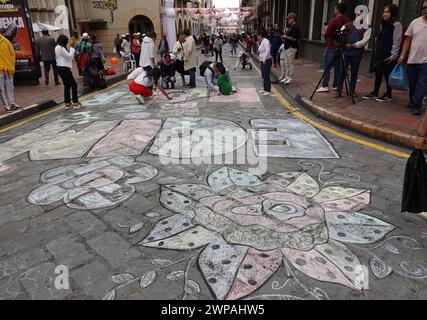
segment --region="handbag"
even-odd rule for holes
[[[401,64],[397,64],[390,75],[389,80],[389,85],[392,89],[396,90],[405,91],[409,91],[409,83],[408,79],[405,65]]]

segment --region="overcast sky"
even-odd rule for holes
[[[214,0],[214,4],[216,8],[225,8],[229,7],[231,8],[235,8],[239,7],[240,1],[238,0]]]

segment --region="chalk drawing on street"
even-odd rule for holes
[[[228,167],[222,167],[209,175],[205,184],[188,184],[162,185],[160,201],[163,206],[176,214],[166,218],[162,218],[139,244],[145,247],[186,252],[191,252],[187,266],[191,265],[191,260],[196,260],[206,284],[216,299],[236,300],[248,297],[266,284],[273,275],[283,266],[290,269],[286,271],[308,294],[317,299],[328,299],[327,294],[319,288],[310,289],[295,276],[294,270],[320,282],[337,284],[359,292],[364,288],[358,273],[362,266],[358,258],[346,244],[351,243],[368,245],[382,240],[396,228],[392,224],[359,212],[370,205],[372,191],[336,185],[326,185],[302,171],[276,173],[264,179],[244,171]],[[184,292],[189,280],[187,267],[184,273],[177,269],[171,278],[184,281]],[[200,286],[191,285],[198,290],[189,290],[192,296],[200,296]],[[134,281],[147,278],[147,274],[158,274],[159,268],[142,275]],[[153,276],[145,283],[151,286],[158,280]],[[174,262],[164,264],[169,268]]]
[[[91,160],[87,163],[76,165],[65,166],[56,168],[43,173],[40,180],[42,185],[31,193],[28,197],[28,201],[32,204],[40,206],[45,206],[61,201],[69,207],[73,209],[84,210],[91,210],[107,208],[115,206],[129,199],[135,192],[134,184],[142,183],[150,180],[158,174],[158,170],[154,167],[150,165],[136,161],[130,157],[113,157],[109,158],[99,158]]]
[[[286,119],[256,119],[251,121],[251,125],[255,130],[250,130],[251,139],[256,156],[262,157],[293,158],[310,159],[328,159],[339,158],[339,156],[333,147],[327,139],[323,137],[319,131],[310,125],[296,118],[290,118]],[[261,129],[267,130],[267,140],[259,138],[259,133]],[[266,152],[260,152],[259,145],[261,144],[267,147],[262,149]]]

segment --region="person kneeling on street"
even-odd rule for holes
[[[169,101],[172,99],[159,83],[159,76],[154,75],[161,73],[156,69],[154,70],[150,67],[142,68],[144,67],[139,67],[132,72],[126,79],[131,80],[129,86],[129,90],[136,95],[137,100],[142,104],[146,103],[145,102],[145,98],[153,97],[153,88],[156,84],[157,87]]]
[[[170,85],[173,90],[175,88],[176,78],[175,76],[176,70],[175,62],[172,60],[170,54],[165,54],[163,60],[160,65],[161,75],[161,84],[163,88],[168,89]]]
[[[231,86],[232,87],[231,92],[236,92],[236,90],[232,85],[232,83],[226,68],[222,63],[216,62],[206,66],[205,65],[204,77],[208,87],[209,88],[211,92],[215,92],[219,95],[224,94],[221,92],[227,92],[228,90],[224,87],[225,88],[220,88],[218,78],[219,78],[221,74],[226,75],[227,79],[228,78],[227,82],[229,82]],[[226,81],[222,81],[222,84],[225,84]],[[203,65],[202,63],[201,69],[204,69]],[[224,76],[223,79],[225,79]]]

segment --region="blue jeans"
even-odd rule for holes
[[[190,80],[189,85],[190,88],[195,88],[196,86],[196,68],[191,68],[193,69],[189,69],[188,72],[190,76]]]
[[[163,79],[161,80],[161,84],[163,88],[167,89],[169,86],[169,84],[174,85],[176,82],[176,77],[172,76],[173,77],[170,77],[168,81],[166,81]]]
[[[232,43],[231,46],[232,51],[232,55],[237,55],[237,45],[236,43]]]
[[[410,90],[411,106],[416,109],[420,109],[422,106],[424,97],[427,95],[427,63],[422,64],[408,64],[407,67],[409,82]]]
[[[347,71],[350,66],[351,68],[350,91],[350,93],[354,93],[356,87],[360,65],[362,57],[362,53],[354,55],[349,56],[347,55],[345,56],[346,62],[346,70],[341,70],[341,68],[337,68],[339,69],[338,75],[339,73],[338,84],[338,93],[342,93],[343,88],[344,84],[346,71]]]
[[[322,87],[329,87],[330,77],[330,71],[332,67],[336,68],[336,67],[335,64],[331,64],[335,55],[337,49],[330,48],[326,48],[324,55],[324,64],[323,62],[324,69],[324,78],[323,80]],[[338,74],[337,69],[335,69],[335,74],[334,78],[333,87],[337,87],[338,85]]]
[[[56,61],[54,60],[50,61],[43,61],[45,77],[47,79],[49,79],[49,75],[51,67],[52,67],[54,75],[54,80],[56,83],[59,82],[58,72],[57,67]]]
[[[271,77],[270,79],[272,64],[272,59],[270,59],[263,63],[261,65],[262,75],[263,81],[264,79],[263,85],[263,89],[268,92],[271,92]]]

